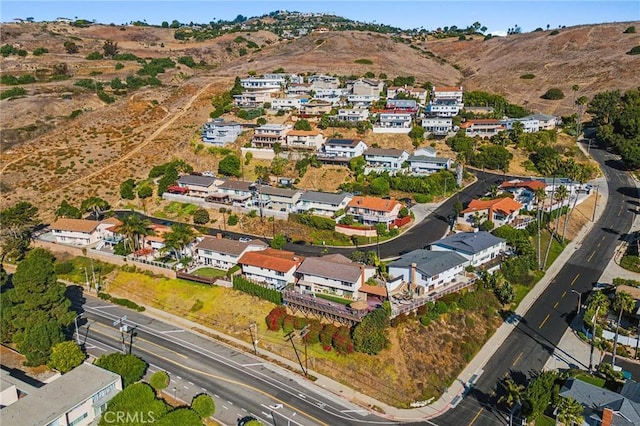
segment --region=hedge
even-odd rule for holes
[[[242,291],[249,294],[269,301],[273,303],[281,305],[283,303],[282,299],[282,295],[279,291],[268,288],[251,282],[239,276],[233,276],[233,288],[237,290]]]

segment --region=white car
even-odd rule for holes
[[[248,237],[240,237],[239,240],[241,242],[248,242],[252,241],[252,239]]]

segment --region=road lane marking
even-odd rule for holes
[[[468,425],[469,426],[473,425],[473,424],[478,418],[481,414],[484,409],[482,406],[480,409]]]
[[[523,354],[523,352],[520,352],[520,353],[516,358],[512,364],[512,366],[515,366],[518,362],[522,356]]]
[[[553,309],[557,308],[557,307],[559,303],[560,302],[556,302],[553,307],[555,308]]]
[[[225,409],[227,409],[229,408],[223,405],[222,407]]]
[[[263,364],[265,363],[251,363],[249,364],[243,364],[242,367],[261,366],[265,365]]]
[[[541,329],[549,318],[550,316],[550,314],[547,314],[543,321],[541,323],[539,327],[539,329]]]
[[[96,322],[91,324],[90,331],[109,337],[114,338],[118,338],[112,334],[108,334],[100,331],[96,329],[96,326],[118,333],[118,331],[103,324]],[[137,341],[141,341],[155,346],[167,351],[175,354],[185,359],[189,359],[186,355],[182,354],[167,348],[155,343],[149,341],[141,337],[137,337],[134,339],[134,343]]]
[[[564,298],[567,293],[566,290],[562,295],[561,297]]]
[[[164,334],[173,333],[183,332],[186,330],[182,329],[177,329],[179,330],[173,330],[161,331],[160,333]]]
[[[577,280],[580,275],[581,274],[577,274],[574,278],[571,283],[571,286],[573,286]]]
[[[587,260],[589,262],[590,262],[592,258],[595,254],[595,251],[594,251]]]

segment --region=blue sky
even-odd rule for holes
[[[165,0],[59,1],[55,0],[45,1],[29,0],[11,1],[1,0],[0,5],[0,21],[8,22],[15,18],[33,17],[37,21],[51,21],[58,17],[81,18],[99,22],[120,24],[138,20],[154,24],[175,19],[184,23],[205,23],[220,19],[231,20],[239,14],[249,17],[261,15],[276,10],[285,10],[305,12],[328,12],[359,21],[382,23],[406,29],[423,27],[427,29],[454,25],[464,27],[478,21],[488,28],[488,32],[501,33],[516,25],[526,32],[548,24],[552,27],[609,22],[640,21],[640,0],[606,1],[590,0],[576,1],[527,1],[523,0],[481,1],[436,1],[424,0],[402,1],[353,0],[341,1],[284,1],[246,0],[173,1]]]

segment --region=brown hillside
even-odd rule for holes
[[[587,95],[590,99],[595,93],[605,90],[618,89],[622,90],[637,87],[640,81],[640,57],[625,54],[633,47],[640,44],[640,36],[636,34],[623,34],[624,29],[635,23],[617,23],[574,27],[561,29],[557,35],[550,35],[551,31],[536,32],[492,39],[485,41],[480,40],[464,41],[437,41],[423,43],[424,47],[460,67],[464,76],[463,83],[466,90],[481,90],[502,94],[514,103],[527,105],[532,110],[562,115],[574,112],[571,108],[573,101],[572,85],[580,86],[577,96]],[[558,87],[565,93],[565,99],[561,101],[544,100],[539,97],[552,87]],[[521,74],[534,74],[535,78],[531,80],[520,79]]]

